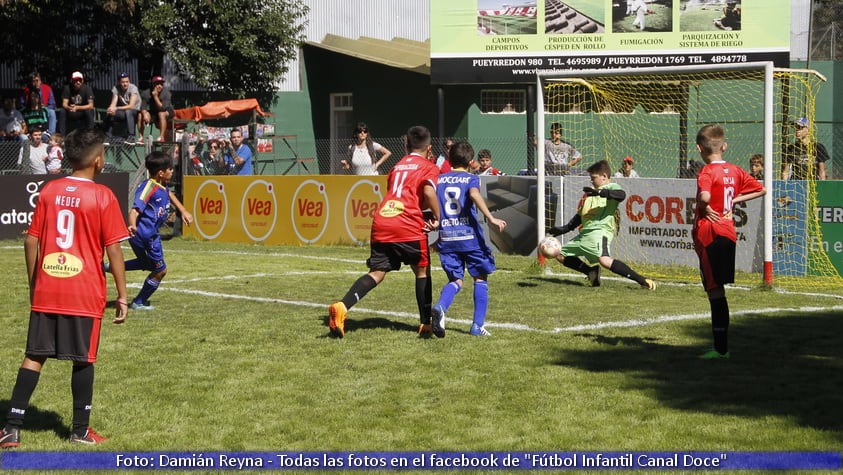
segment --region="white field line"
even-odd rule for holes
[[[323,308],[327,311],[328,304],[303,301],[215,292],[173,287],[172,284],[193,283],[202,281],[223,280],[313,274],[337,274],[332,271],[305,271],[303,272],[275,273],[263,273],[247,275],[231,275],[166,281],[168,282],[158,290],[215,298],[222,298],[255,302],[280,304],[312,308]],[[545,333],[558,333],[599,330],[609,328],[628,328],[680,321],[711,318],[706,312],[692,314],[659,316],[650,318],[608,322],[554,328],[550,330],[536,329],[524,324],[497,322],[487,322],[486,327],[497,328]],[[826,311],[843,311],[843,304],[827,307],[806,307],[786,308],[774,307],[734,312],[730,315],[737,316],[764,313],[796,312],[801,313],[816,313]],[[379,310],[355,306],[353,312],[358,313],[416,320],[418,313]],[[447,318],[447,323],[472,324],[470,320]],[[129,288],[140,288],[141,284],[128,284]],[[833,295],[815,294],[818,296],[839,298]],[[345,271],[344,274],[360,274],[356,271]],[[750,290],[746,288],[735,288],[739,290]],[[788,294],[797,294],[795,291]]]

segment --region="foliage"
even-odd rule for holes
[[[142,80],[160,72],[164,56],[168,55],[183,75],[202,87],[237,97],[263,93],[262,97],[271,96],[303,39],[304,18],[309,9],[301,0],[252,0],[200,1],[180,0],[164,2],[156,0],[40,0],[20,1],[0,0],[0,31],[4,31],[2,63],[20,60],[23,74],[38,69],[48,82],[58,82],[74,70],[84,70],[89,76],[112,75],[114,62],[137,58]]]

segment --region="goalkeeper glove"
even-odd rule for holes
[[[609,190],[603,189],[598,190],[591,187],[584,187],[583,192],[589,196],[593,196],[608,197],[608,191]]]
[[[568,233],[571,229],[568,225],[564,225],[562,226],[553,226],[549,231],[549,233],[553,236],[557,236]]]

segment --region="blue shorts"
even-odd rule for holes
[[[467,268],[469,273],[473,277],[484,276],[490,274],[496,270],[494,257],[490,250],[486,249],[477,249],[477,250],[457,252],[440,253],[440,262],[448,277],[449,281],[460,280],[464,279],[464,268]]]
[[[164,259],[163,248],[160,236],[156,236],[148,239],[132,238],[129,242],[137,258],[140,262],[143,270],[158,272],[165,270],[167,267]]]

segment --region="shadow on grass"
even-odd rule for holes
[[[397,321],[379,317],[373,318],[363,318],[357,319],[347,318],[345,322],[345,326],[344,330],[346,335],[353,332],[361,330],[381,329],[385,329],[393,331],[410,332],[418,332],[418,324],[412,324],[400,321]],[[329,317],[325,315],[323,322],[326,329],[328,328]]]
[[[704,347],[673,346],[660,343],[657,338],[637,337],[614,337],[591,333],[576,334],[605,347],[586,351],[560,350],[559,365],[575,367],[594,372],[615,372],[624,374],[620,386],[635,390],[652,391],[663,404],[681,410],[754,417],[779,416],[790,418],[800,424],[814,429],[843,431],[843,341],[843,311],[823,315],[745,316],[733,320],[729,330],[731,360],[702,360],[697,357],[710,348],[710,323],[706,320],[688,331],[690,336],[706,342]]]
[[[51,411],[43,411],[34,406],[31,406],[27,409],[22,431],[53,431],[59,438],[68,438],[70,435],[70,428],[65,426],[62,418],[58,413]],[[7,415],[11,404],[8,399],[0,400],[0,414]]]
[[[564,278],[556,277],[529,277],[527,282],[522,281],[515,284],[521,287],[534,287],[542,283],[553,284],[562,284],[572,286],[582,287],[584,286],[588,287],[584,274],[582,277],[577,276],[577,277]]]

